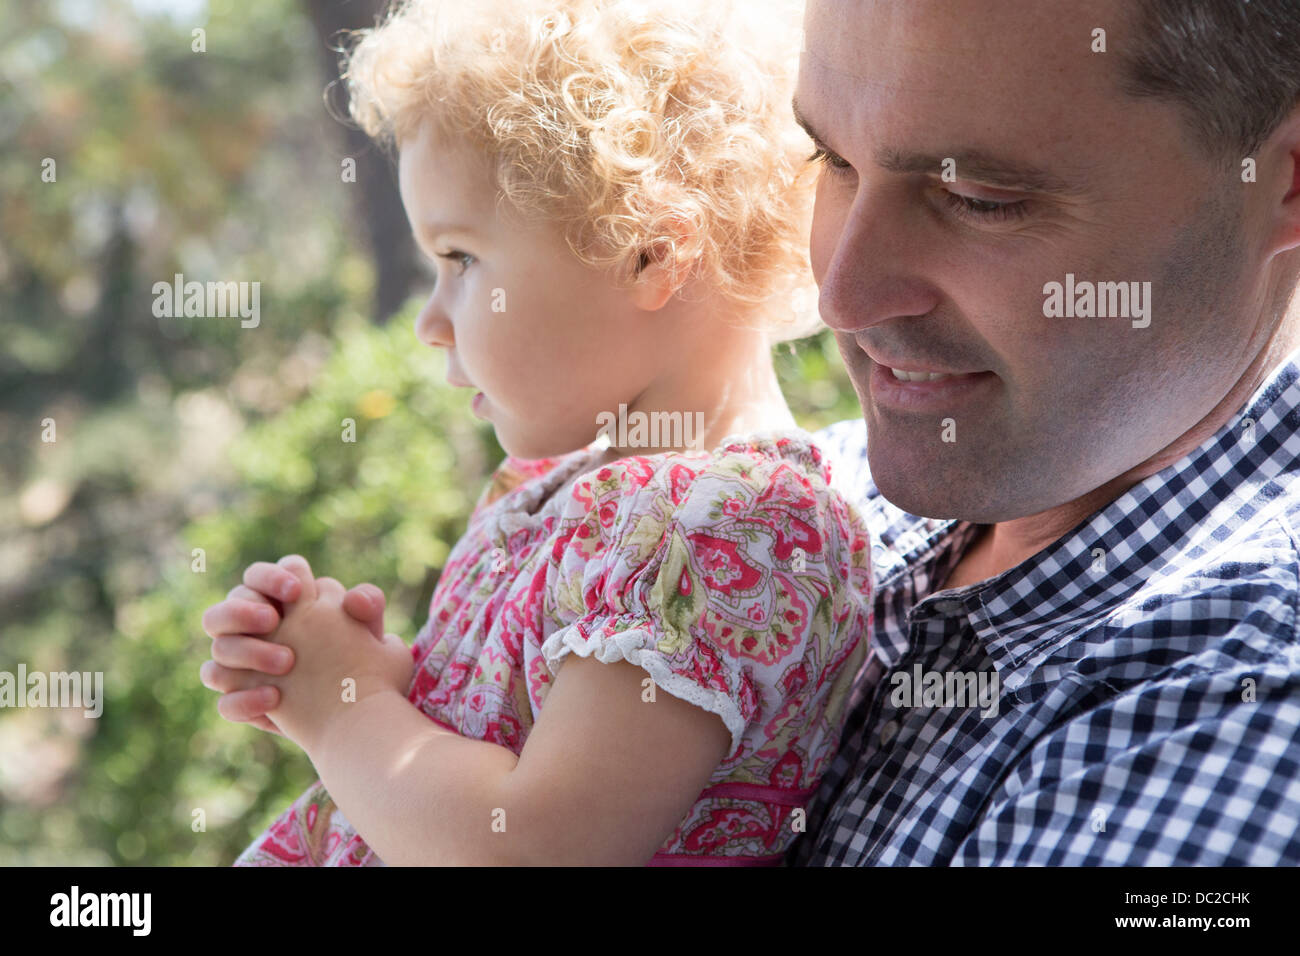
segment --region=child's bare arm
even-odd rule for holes
[[[627,662],[605,663],[573,655],[559,671],[538,720],[518,759],[508,748],[442,731],[397,693],[377,694],[356,703],[346,717],[333,721],[310,755],[333,799],[375,852],[390,865],[559,865],[574,864],[643,865],[685,816],[730,748],[730,735],[719,717],[662,691],[644,701],[645,671]]]

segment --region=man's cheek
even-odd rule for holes
[[[860,398],[865,400],[869,393],[869,377],[873,363],[857,344],[854,338],[846,333],[836,332],[835,336],[844,366]]]

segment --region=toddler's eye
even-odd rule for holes
[[[437,257],[456,262],[460,267],[458,276],[463,276],[467,267],[475,259],[472,255],[457,250],[453,250],[447,253],[439,253]]]

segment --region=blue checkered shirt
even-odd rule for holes
[[[936,592],[980,527],[908,515],[881,498],[868,473],[863,421],[840,422],[817,435],[832,461],[837,485],[861,507],[873,532],[876,583],[874,653],[857,680],[839,753],[808,809],[807,828],[786,857],[793,865],[1300,865],[1300,655],[1296,610],[1300,567],[1300,355],[1299,351],[1270,375],[1241,412],[1191,454],[1144,480],[1031,559],[982,583]],[[999,692],[995,714],[961,693],[981,677]]]

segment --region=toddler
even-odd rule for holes
[[[447,351],[449,383],[474,389],[473,412],[490,423],[506,453],[441,574],[415,645],[374,637],[343,609],[343,587],[297,560],[281,563],[300,585],[269,640],[293,649],[293,668],[265,681],[280,690],[269,720],[307,752],[321,778],[246,849],[236,865],[563,864],[777,864],[802,827],[803,809],[836,751],[849,690],[865,659],[871,623],[870,542],[862,519],[831,487],[830,463],[791,417],[771,363],[772,344],[813,332],[816,318],[794,307],[811,282],[806,257],[811,190],[789,101],[799,52],[800,3],[684,0],[419,0],[403,4],[350,50],[346,73],[353,115],[373,137],[397,145],[402,198],[418,243],[436,266],[436,287],[415,322],[421,342]],[[249,665],[219,642],[213,660],[230,667]]]

